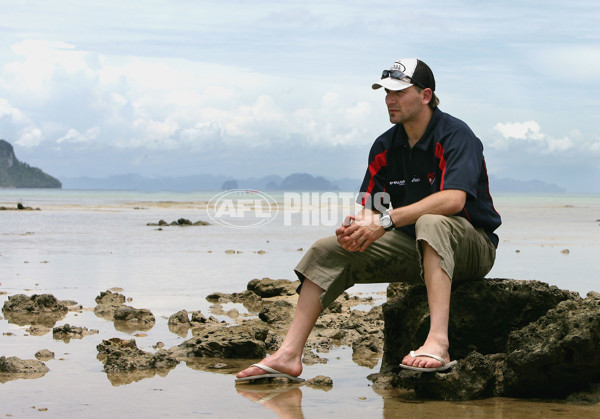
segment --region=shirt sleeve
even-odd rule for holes
[[[385,149],[380,141],[376,141],[371,148],[369,155],[369,163],[356,202],[368,209],[381,211],[382,206],[387,207],[389,203],[385,196],[387,181],[387,149]]]
[[[453,130],[441,141],[436,144],[435,156],[439,161],[439,166],[441,174],[440,190],[453,189],[464,190],[468,195],[468,199],[472,200],[477,199],[477,185],[483,162],[483,147],[479,139],[474,134],[466,124],[462,123]]]

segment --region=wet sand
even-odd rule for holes
[[[266,277],[291,279],[291,267],[313,240],[329,232],[328,228],[298,229],[291,232],[274,229],[260,233],[192,229],[157,231],[145,223],[179,218],[202,219],[200,204],[186,198],[183,202],[131,201],[106,205],[27,203],[43,210],[24,214],[0,214],[0,265],[0,305],[11,295],[51,293],[60,299],[73,299],[85,307],[81,312],[70,312],[58,323],[97,329],[100,333],[67,342],[53,339],[51,333],[35,337],[24,327],[0,320],[0,355],[32,359],[37,350],[47,348],[55,353],[55,358],[44,362],[51,370],[40,378],[0,375],[0,415],[19,417],[76,417],[137,416],[146,417],[210,415],[220,417],[391,417],[418,416],[477,417],[576,417],[597,415],[599,405],[577,405],[558,401],[497,398],[466,402],[415,400],[411,392],[375,390],[366,376],[379,370],[379,364],[371,369],[352,362],[352,348],[340,347],[318,355],[328,361],[305,366],[302,376],[307,379],[320,375],[331,377],[334,385],[329,391],[304,385],[283,387],[258,384],[234,384],[234,374],[256,360],[201,359],[181,364],[161,375],[153,371],[116,374],[103,373],[95,346],[103,340],[114,337],[135,338],[139,348],[153,353],[159,341],[168,349],[187,339],[168,331],[167,317],[182,309],[197,310],[230,322],[247,312],[242,305],[230,303],[215,308],[204,298],[211,292],[241,292],[250,278]],[[586,294],[597,281],[596,271],[590,268],[598,249],[597,224],[599,206],[550,206],[536,202],[524,206],[516,201],[496,203],[510,227],[505,227],[495,276],[548,280],[546,272],[558,272],[557,285]],[[151,309],[157,319],[153,329],[142,333],[123,331],[93,313],[94,298],[102,291],[119,286],[134,307]],[[386,286],[356,287],[350,292],[378,295]],[[562,272],[576,273],[564,279]],[[225,253],[232,248],[240,253]]]

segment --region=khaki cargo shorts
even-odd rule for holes
[[[441,256],[443,269],[452,280],[465,280],[484,277],[491,269],[495,259],[496,249],[482,229],[475,229],[465,218],[453,216],[424,215],[416,223],[416,240],[399,230],[391,230],[374,242],[363,252],[349,252],[341,247],[334,236],[321,239],[314,243],[294,269],[301,282],[307,278],[322,288],[321,303],[323,310],[347,289],[358,283],[417,282],[423,279],[421,249],[420,242],[425,241]]]

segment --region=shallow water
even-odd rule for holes
[[[0,206],[15,206],[18,201],[42,211],[0,211],[0,293],[0,305],[12,294],[50,293],[61,299],[72,299],[91,309],[99,292],[119,286],[134,307],[151,309],[158,321],[145,337],[135,337],[139,347],[150,352],[159,340],[169,349],[185,339],[167,331],[167,317],[181,309],[198,310],[211,315],[211,305],[204,299],[210,292],[240,292],[250,279],[263,277],[293,279],[292,268],[313,241],[333,231],[331,226],[284,225],[280,219],[258,229],[232,229],[217,225],[202,227],[150,227],[146,223],[182,218],[207,221],[206,204],[212,194],[10,190],[0,192]],[[165,376],[106,376],[97,358],[96,344],[111,337],[133,338],[131,333],[116,330],[113,323],[97,317],[89,309],[79,313],[70,313],[59,323],[98,329],[100,333],[67,343],[52,339],[52,334],[29,337],[26,328],[0,320],[0,355],[32,359],[36,351],[45,347],[56,353],[56,359],[45,362],[50,370],[43,378],[0,381],[0,414],[19,417],[40,415],[101,417],[106,416],[181,417],[203,415],[242,417],[289,415],[293,417],[356,417],[421,415],[519,417],[577,416],[598,412],[598,406],[578,406],[544,401],[493,399],[463,403],[414,400],[404,392],[382,392],[373,390],[365,376],[378,370],[358,366],[351,361],[351,348],[343,347],[322,355],[329,363],[305,366],[304,378],[325,375],[334,379],[333,390],[325,391],[303,386],[280,395],[270,388],[234,386],[233,373],[247,365],[248,361],[227,361],[228,368],[215,370],[206,365],[179,365]],[[600,196],[498,196],[495,203],[503,218],[497,262],[489,276],[539,280],[584,294],[591,290],[599,291]],[[356,286],[351,292],[377,293],[385,290],[385,284]],[[241,305],[226,305],[224,311],[236,308],[244,315]]]

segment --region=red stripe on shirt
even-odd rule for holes
[[[364,207],[367,199],[372,193],[375,186],[375,182],[374,178],[377,173],[382,169],[380,168],[387,166],[387,160],[386,156],[387,150],[384,151],[376,155],[372,162],[369,165],[368,169],[370,174],[370,178],[368,188],[363,197],[361,203]]]
[[[441,171],[440,190],[444,190],[444,184],[446,169],[446,161],[444,157],[444,150],[443,146],[439,143],[437,143],[436,146],[435,153],[435,157],[439,159],[439,167]]]

